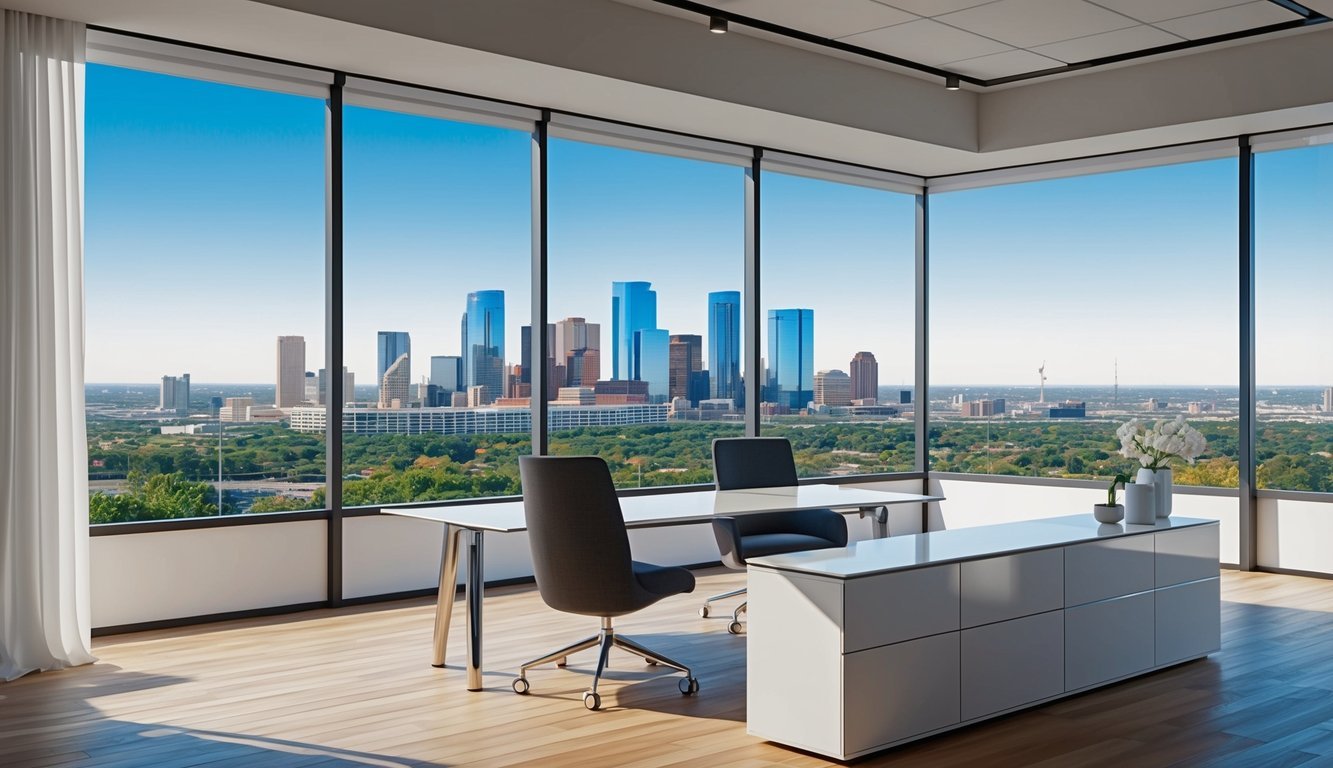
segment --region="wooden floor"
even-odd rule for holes
[[[653,648],[695,665],[703,688],[695,698],[681,697],[675,680],[627,655],[615,655],[601,713],[586,712],[579,697],[589,678],[587,655],[573,658],[570,668],[534,671],[532,696],[519,697],[509,689],[516,664],[594,630],[590,621],[547,610],[531,587],[500,589],[487,594],[487,690],[470,694],[463,689],[460,605],[448,670],[428,666],[432,605],[424,600],[103,638],[95,642],[100,664],[0,684],[0,766],[122,767],[379,766],[817,766],[831,763],[745,735],[745,638],[726,634],[726,620],[697,618],[698,595],[739,586],[742,575],[705,570],[696,596],[675,598],[621,621],[621,629]],[[1333,766],[1333,580],[1227,572],[1223,580],[1223,651],[1211,658],[864,759],[857,766]]]

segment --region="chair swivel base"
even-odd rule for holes
[[[747,594],[747,588],[742,588],[712,596],[706,599],[699,612],[701,618],[709,618],[711,614],[710,605],[715,602],[737,596]],[[745,626],[740,619],[742,613],[748,612],[748,601],[740,604],[732,613],[732,619],[728,626],[728,632],[737,635],[745,633]]]
[[[599,634],[584,639],[534,660],[521,665],[519,675],[512,683],[513,690],[519,694],[528,694],[531,688],[525,676],[529,669],[554,662],[559,666],[564,666],[568,655],[594,647],[600,648],[596,669],[590,689],[583,694],[583,701],[586,708],[595,711],[601,708],[601,698],[596,689],[607,664],[611,647],[617,647],[643,658],[650,665],[660,664],[682,672],[686,675],[677,684],[682,694],[691,695],[699,691],[699,683],[688,667],[642,646],[636,642],[615,632],[611,618],[603,616],[601,630]]]

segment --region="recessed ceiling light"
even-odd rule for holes
[[[721,16],[714,15],[710,17],[709,27],[709,31],[716,34],[725,34],[728,30],[728,24],[727,19]]]

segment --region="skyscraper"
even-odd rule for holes
[[[458,356],[430,356],[430,384],[435,385],[445,392],[454,392],[465,391],[462,384],[462,358]]]
[[[734,402],[741,398],[740,360],[741,351],[740,338],[741,297],[739,291],[721,291],[708,293],[708,359],[709,397],[715,399],[728,399]]]
[[[276,381],[274,405],[279,408],[294,407],[305,401],[305,341],[303,336],[278,336],[276,352]]]
[[[555,323],[555,355],[557,362],[565,368],[565,386],[592,386],[601,377],[600,364],[600,325],[595,323],[587,323],[583,317],[568,317]]]
[[[851,384],[851,400],[878,400],[878,364],[874,355],[867,351],[860,351],[855,354],[849,365]]]
[[[640,367],[635,359],[636,340],[635,335],[638,331],[657,328],[657,297],[648,281],[612,282],[612,379],[636,379],[634,371]],[[663,338],[663,353],[667,342]]]
[[[703,380],[702,357],[702,339],[700,335],[683,334],[669,336],[669,399],[684,398],[690,401],[692,405],[697,405],[699,400],[707,398],[706,386],[699,387]]]
[[[851,404],[853,380],[841,370],[833,369],[816,372],[814,379],[814,396],[813,400],[817,405],[838,406],[846,406]]]
[[[343,396],[344,402],[355,402],[355,387],[354,376],[344,365],[343,369]],[[326,368],[320,368],[317,373],[318,404],[326,404],[328,397],[328,382]]]
[[[407,407],[410,403],[410,380],[408,372],[410,368],[409,355],[404,352],[386,371],[379,383],[379,394],[378,407],[383,408],[390,408]]]
[[[775,309],[768,312],[768,382],[766,400],[794,410],[806,407],[813,398],[813,354],[814,348],[813,309]]]
[[[504,290],[485,290],[468,293],[462,354],[463,359],[464,389],[469,390],[475,386],[484,386],[483,394],[484,404],[488,404],[505,392]]]
[[[640,329],[634,333],[633,357],[635,368],[630,378],[648,383],[648,403],[660,403],[668,401],[670,379],[669,374],[669,333],[665,329]]]
[[[557,392],[559,387],[564,386],[563,377],[556,376],[565,369],[563,362],[557,355],[556,350],[557,327],[555,324],[547,324],[546,329],[546,336],[547,354],[545,371],[547,378],[548,392],[553,394]],[[520,373],[519,383],[531,385],[532,379],[532,343],[531,326],[521,326],[520,340],[521,338]]]
[[[189,414],[190,389],[190,374],[185,373],[180,376],[163,376],[161,382],[159,410],[168,411],[174,411],[178,415],[184,416]]]
[[[1333,412],[1333,387],[1324,388],[1323,397],[1323,410],[1326,412]]]
[[[409,384],[411,380],[410,347],[410,337],[407,332],[397,331],[379,331],[378,336],[378,344],[376,386],[382,386],[386,372],[402,357],[406,355],[408,359],[402,372]],[[349,391],[346,396],[352,397]]]

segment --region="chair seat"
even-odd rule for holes
[[[840,547],[844,545],[816,536],[793,533],[766,533],[745,536],[741,536],[741,558],[746,559],[770,555]]]
[[[695,578],[692,572],[683,568],[671,566],[661,566],[632,560],[632,567],[635,578],[641,588],[654,595],[665,596],[692,592],[695,587]]]

